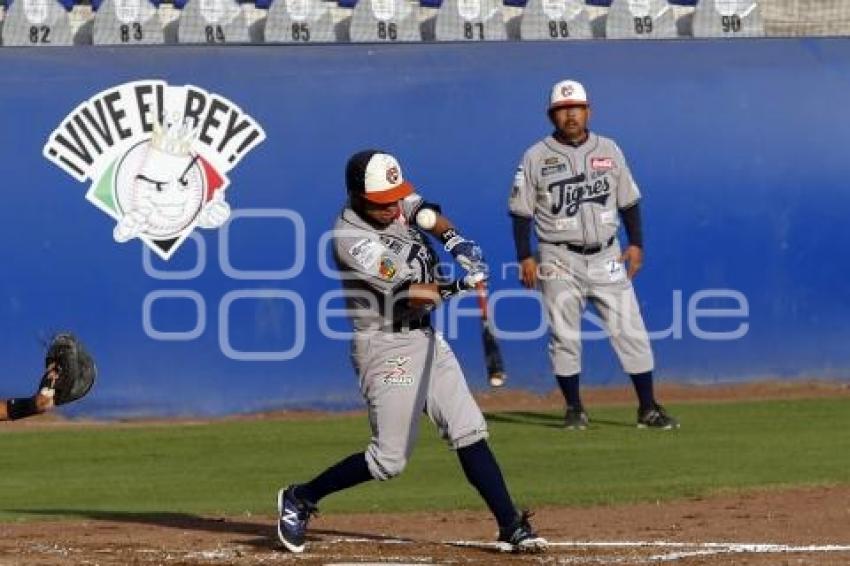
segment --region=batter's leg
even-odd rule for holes
[[[436,340],[432,332],[423,330],[413,330],[405,333],[377,333],[371,338],[367,356],[358,364],[361,369],[361,390],[367,402],[372,438],[366,450],[366,459],[373,478],[380,480],[387,480],[401,474],[412,451],[418,432],[419,418],[425,408],[436,350]]]
[[[459,364],[449,345],[437,334],[437,348],[426,408],[430,419],[439,427],[442,435],[456,451],[466,478],[478,492],[494,516],[499,527],[499,542],[511,550],[539,551],[545,549],[546,541],[535,534],[524,515],[518,513],[510,495],[500,468],[486,440],[488,435],[483,415],[470,392]]]

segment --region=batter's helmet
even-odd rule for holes
[[[358,195],[371,202],[382,204],[393,203],[413,193],[414,189],[411,183],[404,179],[401,167],[396,158],[389,154],[380,150],[371,149],[358,152],[349,159],[346,168],[346,184],[348,193],[353,196]]]

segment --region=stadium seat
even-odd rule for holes
[[[2,44],[8,46],[68,46],[74,43],[68,12],[73,5],[73,1],[60,3],[55,0],[8,0],[3,23]]]
[[[677,37],[676,19],[673,11],[667,0],[614,0],[608,12],[605,24],[606,37],[614,39],[654,39],[673,38]]]
[[[753,0],[700,0],[695,9],[693,21],[693,36],[698,37],[752,37],[764,35],[764,24],[759,5]]]
[[[192,44],[203,43],[209,44],[250,43],[250,35],[247,21],[239,4],[234,0],[188,0],[182,10],[178,23],[177,36],[179,42]]]
[[[320,0],[273,0],[265,20],[264,35],[264,41],[270,43],[306,43],[333,42],[337,40],[335,32],[333,16],[327,2]]]
[[[524,40],[549,40],[588,39],[592,37],[589,18],[583,4],[580,0],[529,0],[521,16],[520,23],[520,38]]]
[[[105,0],[92,5],[95,10],[93,26],[93,44],[98,45],[135,44],[164,44],[163,28],[158,15],[157,8],[150,0]]]
[[[407,0],[360,0],[355,7],[352,14],[349,30],[349,37],[351,42],[370,42],[421,41],[421,35],[418,16],[411,3]]]
[[[502,40],[507,39],[506,28],[500,4],[495,0],[444,0],[437,13],[435,24],[435,40],[440,41],[479,41]]]

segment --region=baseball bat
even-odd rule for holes
[[[478,302],[481,311],[482,329],[482,337],[486,368],[488,376],[488,380],[491,387],[502,387],[508,378],[504,370],[504,365],[501,351],[493,333],[491,323],[488,316],[487,293],[483,283],[479,283],[476,287]]]

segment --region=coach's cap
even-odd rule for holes
[[[586,90],[582,84],[573,80],[565,80],[555,84],[552,88],[548,110],[550,111],[559,108],[573,106],[586,106],[588,102]]]
[[[414,190],[412,185],[404,179],[401,167],[394,156],[379,150],[366,150],[354,154],[349,160],[346,167],[346,185],[349,194],[361,194],[365,199],[378,204],[386,204],[395,202],[411,194]]]

